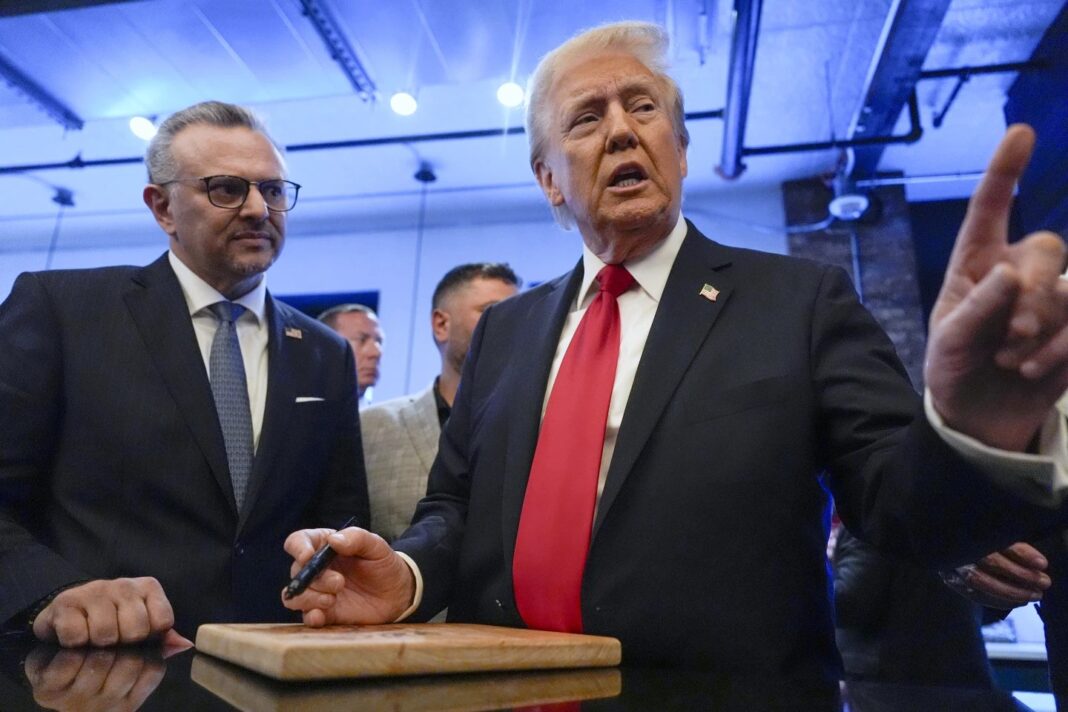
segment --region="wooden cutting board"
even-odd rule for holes
[[[387,710],[391,712],[477,712],[615,697],[622,693],[621,670],[614,668],[589,668],[577,670],[530,671],[439,675],[401,678],[384,678],[314,683],[283,682],[270,679],[209,656],[198,654],[192,662],[190,674],[192,680],[229,704],[244,712],[310,712],[314,710]]]
[[[313,680],[488,671],[602,667],[619,665],[622,646],[613,638],[470,624],[430,623],[363,626],[337,626],[315,629],[298,624],[207,624],[199,627],[196,638],[198,652],[214,656],[278,680]]]

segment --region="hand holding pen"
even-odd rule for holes
[[[312,581],[321,574],[338,553],[328,543],[319,548],[316,552],[292,579],[284,590],[283,595],[286,600],[290,599],[306,590]],[[352,516],[337,529],[339,531],[355,525],[358,518]]]
[[[286,540],[285,549],[295,560],[292,570],[294,593],[287,597],[288,585],[280,597],[285,608],[302,611],[304,624],[313,627],[336,624],[370,624],[396,622],[414,602],[416,593],[416,580],[413,568],[378,535],[356,526],[344,526],[336,532],[325,529],[311,529],[294,532]],[[312,563],[324,549],[329,549],[328,560],[317,564]]]

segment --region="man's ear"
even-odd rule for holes
[[[168,191],[163,187],[153,184],[147,184],[143,191],[143,200],[152,213],[157,222],[167,235],[175,236],[175,222],[171,212],[171,203]]]
[[[442,344],[446,342],[448,338],[451,324],[450,315],[445,311],[441,309],[433,309],[431,318],[433,338],[436,344]]]
[[[678,143],[678,148],[680,164],[680,174],[684,179],[688,173],[687,154],[687,147],[680,140]]]
[[[565,201],[563,195],[554,179],[554,175],[552,170],[543,160],[537,160],[533,167],[539,185],[542,189],[551,205],[556,206],[562,205]]]

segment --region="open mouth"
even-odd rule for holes
[[[640,166],[634,165],[626,165],[616,169],[612,175],[609,185],[611,187],[629,187],[637,185],[648,178],[646,173]]]

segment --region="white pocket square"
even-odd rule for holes
[[[311,396],[299,396],[295,398],[295,403],[320,402],[324,401],[325,399],[321,397]]]

